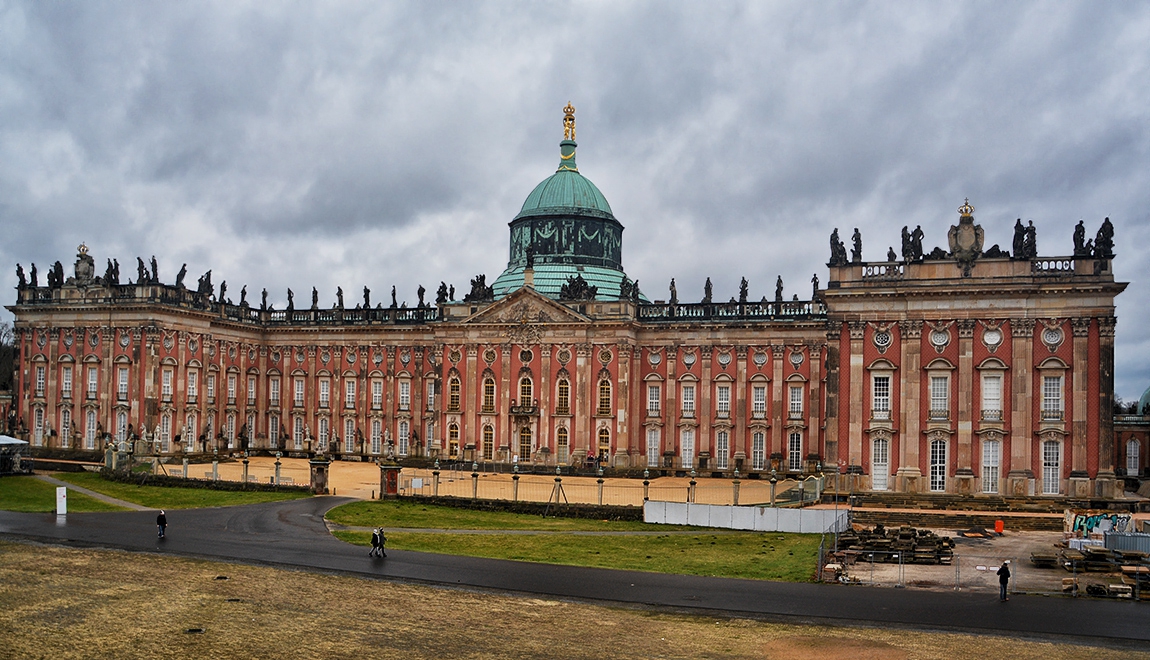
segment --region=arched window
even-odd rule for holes
[[[681,430],[680,449],[680,467],[685,468],[690,468],[694,466],[695,452],[695,432],[693,427],[688,427]]]
[[[997,493],[1000,473],[1001,453],[1001,443],[997,440],[985,440],[982,444],[982,493]]]
[[[729,442],[729,432],[725,430],[719,430],[716,434],[716,468],[720,470],[724,470],[728,469],[730,449]]]
[[[794,431],[789,434],[788,443],[788,470],[796,472],[802,470],[802,435],[799,431]]]
[[[126,411],[121,410],[117,412],[116,431],[116,438],[118,443],[122,443],[126,441],[127,437],[127,431],[128,419]]]
[[[657,467],[659,463],[660,449],[660,431],[658,427],[652,426],[647,429],[647,467]]]
[[[606,428],[600,428],[598,432],[598,455],[601,460],[605,460],[609,457],[610,451],[610,431]]]
[[[329,419],[325,417],[321,417],[318,421],[318,435],[319,451],[325,451],[328,443],[330,432],[330,423]]]
[[[95,410],[88,410],[86,414],[85,441],[85,448],[91,450],[96,448],[97,418],[97,414]],[[163,452],[169,451],[168,438],[168,434],[165,432],[163,443]],[[42,409],[39,409],[41,419],[38,419],[38,426],[42,427]],[[170,418],[165,415],[163,419],[168,421],[167,427],[170,431]]]
[[[293,425],[293,436],[294,448],[298,450],[302,449],[304,436],[304,422],[303,418],[298,416],[294,418]]]
[[[185,426],[184,433],[187,436],[185,444],[194,446],[194,442],[199,437],[198,426],[198,415],[193,411],[188,413]]]
[[[351,418],[346,418],[344,421],[344,451],[347,453],[355,453],[355,430],[356,432],[355,420]]]
[[[484,425],[482,432],[482,450],[483,460],[492,462],[494,454],[494,433],[492,425]]]
[[[493,378],[488,378],[484,380],[483,389],[483,412],[488,413],[493,413],[495,406],[495,382]]]
[[[569,447],[568,430],[564,427],[559,427],[556,432],[557,444],[557,460],[559,464],[566,464],[569,460]]]
[[[36,407],[34,410],[34,426],[33,441],[36,446],[41,446],[43,443],[45,427],[45,412],[43,407]]]
[[[888,489],[889,461],[889,441],[884,437],[879,438],[874,438],[872,442],[872,460],[871,464],[872,480],[872,490],[879,491],[884,491]]]
[[[556,408],[556,414],[569,414],[570,410],[570,385],[568,380],[564,379],[558,381],[557,389]]]
[[[228,448],[234,448],[236,427],[236,417],[234,413],[228,413],[226,419],[226,436],[228,444]]]
[[[765,434],[761,431],[757,431],[752,434],[752,469],[757,470],[761,470],[765,469]]]
[[[1059,494],[1061,483],[1061,443],[1053,440],[1047,440],[1042,442],[1042,477],[1043,481],[1042,490],[1043,494]]]
[[[160,436],[162,450],[165,454],[170,451],[171,431],[172,421],[170,415],[165,414],[161,416],[160,427]],[[91,424],[92,431],[91,435],[93,444],[94,442],[95,412],[90,410],[88,417]]]
[[[400,421],[398,426],[399,444],[399,453],[402,457],[408,455],[409,451],[410,426],[407,420]]]
[[[460,379],[452,377],[449,382],[448,405],[448,409],[452,411],[458,411],[460,408]]]
[[[598,393],[598,415],[611,415],[611,384],[609,380],[604,379],[599,382]]]
[[[519,404],[522,406],[527,406],[531,405],[533,397],[533,385],[531,379],[528,377],[524,377],[520,379],[519,396]]]
[[[938,492],[945,492],[946,486],[947,447],[946,441],[939,439],[935,439],[930,444],[929,484],[931,491]]]
[[[65,448],[69,448],[70,444],[72,428],[72,412],[70,408],[65,407],[61,409],[60,436],[61,447]]]
[[[459,428],[457,424],[453,423],[448,426],[448,440],[449,444],[448,449],[448,455],[452,458],[457,458],[459,454]]]
[[[526,462],[531,460],[532,448],[532,433],[530,427],[525,426],[520,429],[519,436],[519,460]]]

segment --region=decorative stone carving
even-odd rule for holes
[[[595,300],[597,293],[597,287],[588,284],[581,274],[577,274],[576,276],[568,278],[567,282],[560,287],[559,299],[563,301],[576,301]]]
[[[1098,317],[1099,333],[1101,337],[1110,338],[1114,337],[1116,323],[1117,321],[1116,317],[1111,316],[1107,317]]]
[[[960,217],[958,225],[951,226],[948,235],[950,253],[963,271],[963,277],[969,277],[975,261],[982,253],[984,238],[984,232],[980,225],[974,224],[973,217],[974,207],[970,204],[967,198],[959,209]]]
[[[1072,332],[1074,337],[1088,337],[1092,319],[1088,317],[1077,317],[1072,319],[1071,320]]]
[[[959,337],[965,339],[973,338],[976,321],[972,320],[964,319],[957,322],[958,332]]]
[[[867,322],[849,322],[849,328],[850,338],[852,341],[856,341],[864,339]]]
[[[1055,319],[1047,320],[1043,319],[1041,322],[1043,326],[1041,337],[1042,342],[1047,346],[1048,350],[1052,352],[1056,351],[1064,340],[1064,335],[1061,322]]]
[[[1028,338],[1033,336],[1033,332],[1035,325],[1035,319],[1010,319],[1012,336],[1019,338]]]

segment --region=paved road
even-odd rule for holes
[[[365,549],[340,542],[329,534],[322,515],[331,507],[352,500],[335,497],[318,497],[292,501],[233,507],[170,511],[167,539],[156,539],[153,511],[72,514],[59,521],[55,515],[0,512],[0,538],[23,538],[77,546],[107,547],[217,559],[260,563],[412,581],[526,593],[544,596],[710,612],[774,620],[849,623],[1010,634],[1018,636],[1068,636],[1139,643],[1150,642],[1150,604],[1125,601],[1016,596],[1008,603],[998,603],[996,593],[950,593],[902,589],[783,583],[546,565],[391,550],[386,559],[369,559]]]

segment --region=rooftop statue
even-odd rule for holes
[[[1076,257],[1085,257],[1092,256],[1091,252],[1086,252],[1085,239],[1085,230],[1084,223],[1081,219],[1075,227],[1073,233],[1073,240],[1074,248],[1073,255]]]
[[[1012,246],[1012,252],[1015,259],[1022,259],[1027,257],[1026,250],[1026,230],[1020,218],[1018,218],[1014,227],[1014,232]]]
[[[158,266],[157,261],[155,256],[153,255],[150,260],[151,270],[151,281],[154,285],[159,283],[158,272]]]
[[[775,301],[780,302],[783,300],[783,296],[784,288],[783,281],[780,274],[776,279],[775,297]]]
[[[311,309],[318,309],[318,292],[317,288],[313,286],[311,297]]]
[[[1031,219],[1025,229],[1024,248],[1025,257],[1033,259],[1037,257],[1038,253],[1036,239],[1036,229]]]
[[[137,276],[136,285],[148,284],[148,277],[146,271],[146,267],[141,257],[137,257]]]
[[[342,288],[337,286],[337,305],[338,309],[344,309],[344,296]]]
[[[397,308],[396,288],[393,284],[391,291],[391,308]]]
[[[370,289],[365,285],[363,288],[363,306],[365,309],[370,308]]]
[[[181,267],[178,273],[176,278],[175,285],[178,288],[184,288],[184,279],[186,275],[187,271],[187,265],[185,262]]]
[[[669,285],[670,296],[669,301],[670,305],[675,305],[678,303],[677,290],[674,277],[672,278]]]
[[[493,287],[486,284],[486,278],[485,274],[480,274],[471,280],[471,292],[464,297],[464,302],[489,302],[494,301],[494,294]],[[394,286],[393,288],[393,307],[394,305]]]
[[[887,260],[892,263],[896,262],[899,259],[892,246],[888,247]]]
[[[288,298],[286,311],[290,312],[294,311],[294,294],[291,288],[287,288],[287,298]]]
[[[1114,235],[1114,229],[1112,224],[1107,216],[1102,225],[1098,231],[1094,243],[1094,254],[1097,258],[1104,259],[1112,259],[1114,256],[1114,243],[1113,239]]]
[[[441,281],[441,283],[437,290],[436,305],[442,305],[446,303],[448,299],[448,290],[447,286],[445,282]]]
[[[913,250],[911,241],[911,237],[908,226],[904,226],[902,229],[901,238],[901,253],[904,261],[913,261]]]
[[[704,304],[711,304],[713,296],[713,289],[711,279],[708,277],[706,280],[704,287],[704,296],[701,302]]]
[[[589,285],[581,274],[568,278],[567,282],[562,285],[559,295],[560,300],[582,301],[583,300],[594,300],[597,294],[597,287]]]
[[[851,254],[851,261],[854,263],[861,263],[862,259],[862,244],[861,233],[857,227],[855,227],[852,239],[853,244]]]
[[[222,304],[226,302],[226,297],[227,285],[226,281],[222,281],[220,286],[219,293],[216,301]]]
[[[417,288],[418,303],[418,307],[422,308],[426,307],[425,298],[426,289],[421,285]]]
[[[819,279],[817,273],[813,275],[811,282],[812,282],[812,301],[817,299],[819,296]]]
[[[846,251],[845,247],[839,237],[838,229],[836,227],[832,232],[830,238],[830,246],[831,256],[827,266],[842,266],[848,263]]]
[[[975,209],[969,202],[968,197],[958,211],[960,215],[959,223],[950,227],[948,235],[950,254],[958,263],[963,272],[963,277],[969,277],[975,262],[981,255],[984,238],[984,232],[981,226],[974,223],[973,213]]]
[[[747,279],[743,277],[740,284],[739,291],[739,302],[744,305],[748,299],[748,291],[749,285]]]
[[[30,280],[30,286],[34,288],[38,286],[38,280],[37,269],[35,263],[32,263],[30,267],[30,272],[29,276]]]
[[[22,266],[18,263],[16,266],[16,270],[18,278],[18,289],[22,290],[27,287],[27,283],[25,273]]]
[[[261,293],[261,310],[267,310],[267,299],[268,293],[266,288],[264,288]]]
[[[247,303],[246,297],[247,293],[246,284],[241,288],[240,297],[240,306],[244,306],[244,307],[248,306],[248,301]]]

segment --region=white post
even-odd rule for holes
[[[56,487],[56,511],[57,515],[67,515],[67,487]]]

